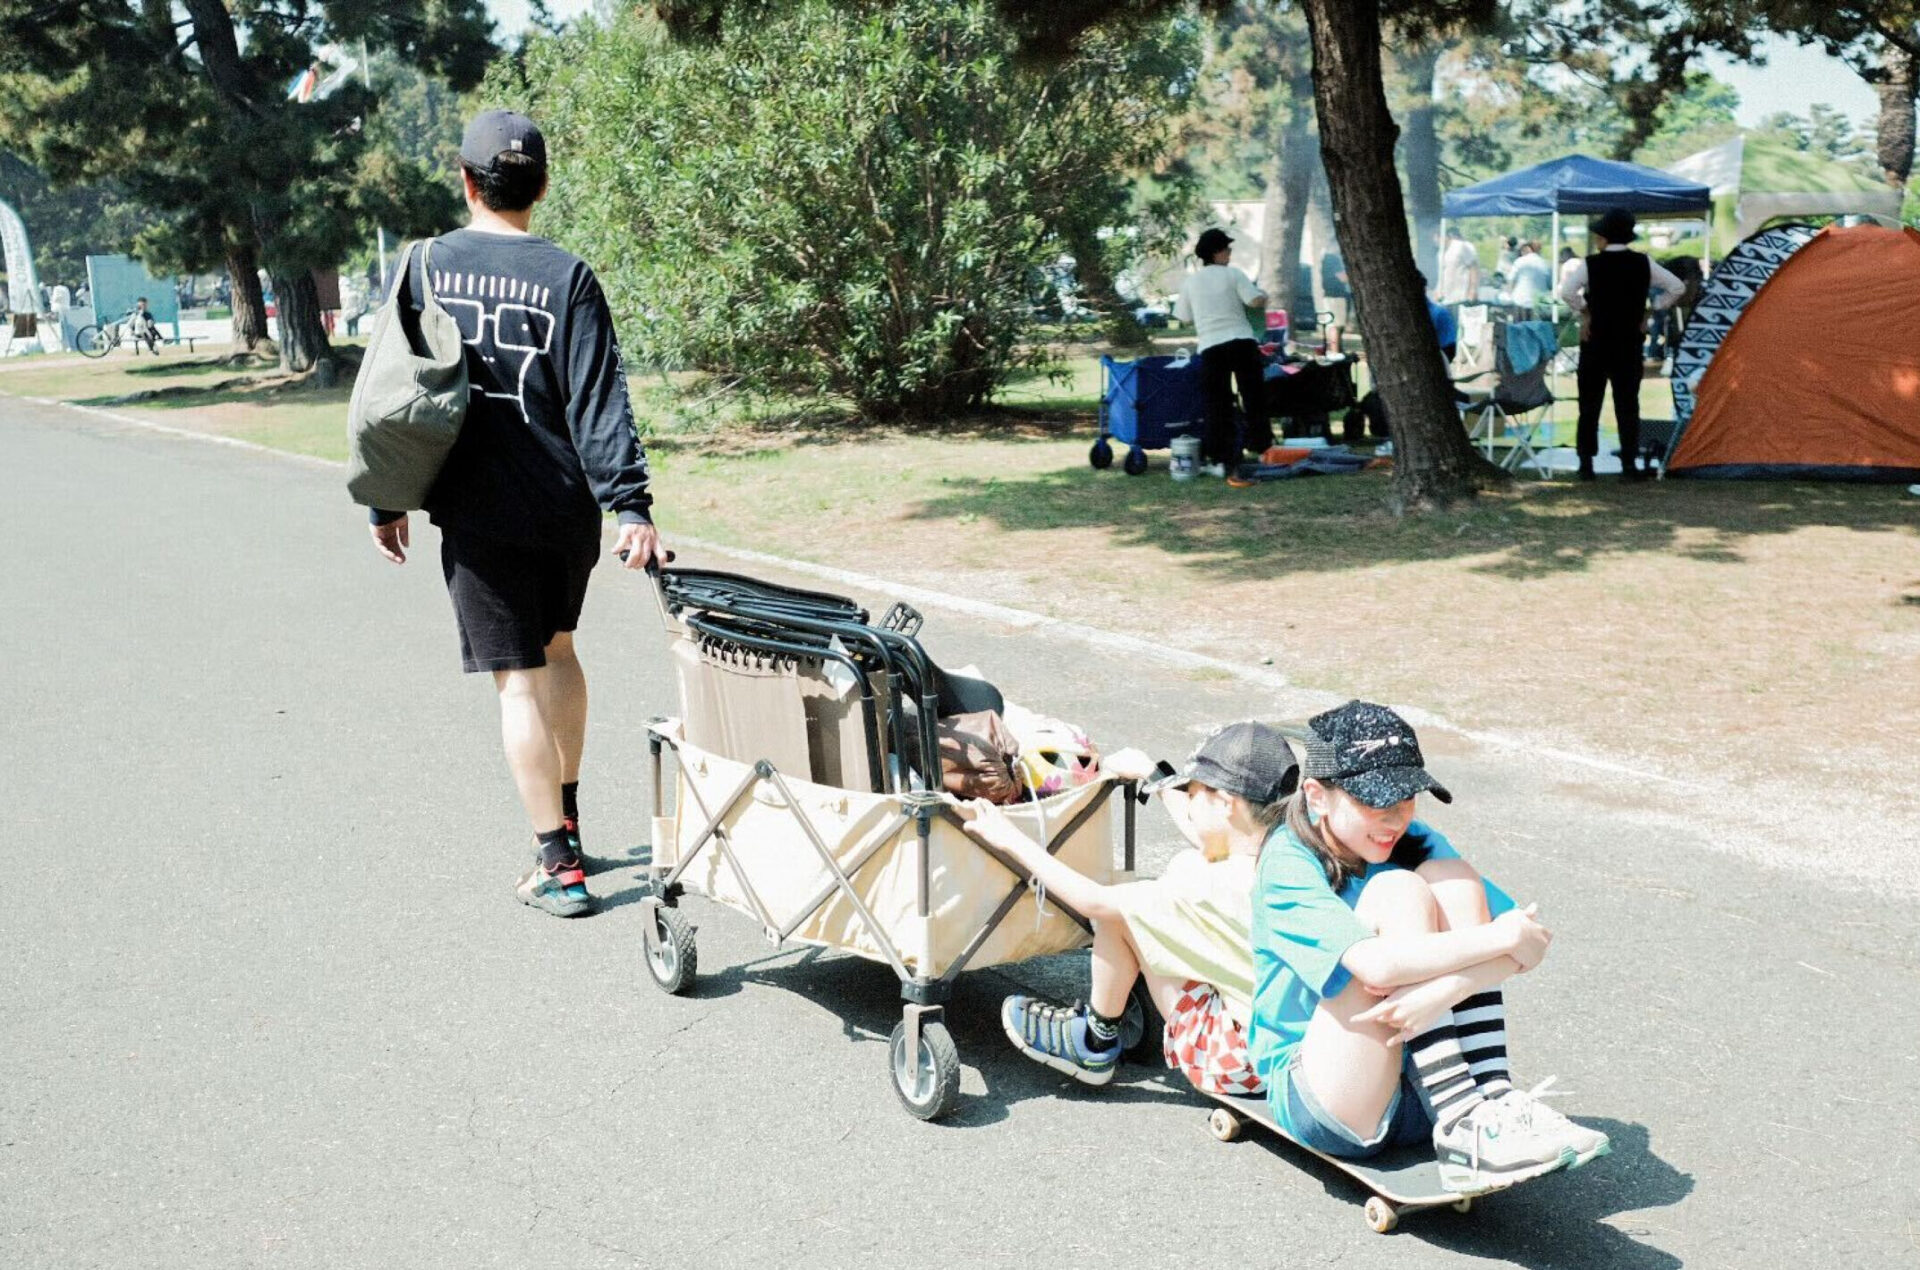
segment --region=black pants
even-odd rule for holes
[[[1263,361],[1258,344],[1250,338],[1211,346],[1201,353],[1201,377],[1206,410],[1206,427],[1202,448],[1205,461],[1232,465],[1240,463],[1243,448],[1260,454],[1274,443],[1266,406]],[[1247,423],[1244,438],[1236,436],[1233,412],[1233,397],[1236,380]]]
[[[1643,375],[1643,364],[1638,336],[1630,343],[1616,345],[1591,342],[1581,344],[1577,375],[1578,397],[1577,456],[1589,461],[1598,454],[1599,418],[1605,393],[1611,385],[1615,417],[1619,435],[1623,467],[1632,468],[1638,460],[1640,437],[1640,391]]]

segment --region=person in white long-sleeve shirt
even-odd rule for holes
[[[1558,295],[1580,318],[1581,343],[1577,377],[1579,404],[1576,446],[1580,480],[1594,480],[1593,460],[1598,450],[1599,415],[1609,384],[1612,390],[1624,480],[1640,480],[1650,474],[1639,462],[1639,394],[1643,373],[1642,342],[1645,333],[1649,292],[1656,312],[1664,312],[1680,299],[1685,285],[1668,270],[1627,246],[1637,235],[1632,213],[1618,208],[1607,211],[1590,229],[1599,250],[1565,270]]]
[[[1175,308],[1176,317],[1195,326],[1207,415],[1202,450],[1207,475],[1227,476],[1241,461],[1244,448],[1261,454],[1274,442],[1265,402],[1263,359],[1247,315],[1248,307],[1265,305],[1267,297],[1246,274],[1231,265],[1232,238],[1217,228],[1202,232],[1194,249],[1203,266],[1184,280]],[[1233,415],[1233,396],[1236,380],[1246,420],[1245,437],[1236,436]]]

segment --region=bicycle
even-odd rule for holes
[[[84,356],[96,359],[104,357],[123,342],[124,318],[107,323],[88,324],[75,334],[74,348]]]
[[[84,356],[95,359],[102,358],[126,341],[130,336],[127,327],[135,311],[130,309],[124,316],[111,322],[91,324],[80,329],[75,335],[75,348]],[[154,338],[149,344],[151,351],[158,353],[158,339]],[[137,341],[134,351],[138,352]]]

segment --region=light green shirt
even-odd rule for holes
[[[1250,1023],[1253,973],[1251,945],[1252,896],[1257,864],[1252,856],[1234,855],[1210,864],[1197,849],[1187,849],[1176,855],[1160,878],[1118,886],[1116,899],[1145,968],[1177,981],[1199,981],[1212,985],[1231,1017],[1245,1030]]]

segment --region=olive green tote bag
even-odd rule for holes
[[[469,382],[460,327],[433,295],[430,239],[422,247],[423,305],[418,324],[424,353],[415,350],[402,317],[412,249],[403,254],[391,293],[376,315],[352,393],[348,424],[348,491],[357,504],[394,511],[419,510],[460,431],[468,405]]]

